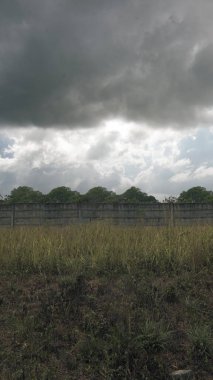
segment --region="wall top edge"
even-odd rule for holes
[[[48,205],[75,205],[79,206],[84,205],[88,206],[89,205],[117,205],[117,206],[121,205],[125,206],[138,205],[144,205],[149,206],[149,205],[153,206],[164,205],[173,205],[177,206],[182,205],[190,205],[188,206],[197,205],[209,205],[213,206],[213,203],[203,202],[189,202],[175,203],[157,202],[159,203],[151,202],[101,202],[54,202],[42,203],[30,202],[28,203],[24,202],[20,202],[18,203],[7,204],[5,203],[0,203],[0,207],[2,206],[6,206],[27,205],[39,205],[43,206]]]

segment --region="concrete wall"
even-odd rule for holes
[[[0,205],[0,226],[13,226],[36,225],[64,225],[80,223],[84,223],[97,220],[104,220],[116,224],[133,225],[138,224],[146,226],[184,225],[199,224],[213,224],[213,204],[168,204],[164,203],[154,204],[106,204],[104,203],[92,204],[35,204],[33,204]]]

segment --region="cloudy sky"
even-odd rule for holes
[[[0,194],[8,194],[15,186],[26,185],[47,192],[57,186],[68,186],[83,193],[93,186],[104,186],[119,193],[131,186],[136,186],[161,200],[168,195],[176,195],[190,187],[200,185],[213,191],[213,0],[31,0],[0,0]]]

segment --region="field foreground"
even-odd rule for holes
[[[213,316],[212,278],[213,268],[213,227],[208,226],[184,228],[158,228],[122,227],[91,223],[87,225],[58,228],[28,228],[0,229],[0,379],[51,380],[129,379],[138,380],[168,379],[171,371],[178,369],[193,369],[196,379],[211,380],[213,372],[211,359],[213,354],[212,326]]]

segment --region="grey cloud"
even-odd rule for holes
[[[109,156],[109,152],[111,151],[111,146],[108,144],[104,142],[100,142],[90,148],[87,155],[88,159],[94,160],[98,160],[103,158],[107,156]]]
[[[16,173],[14,172],[2,172],[0,169],[0,195],[3,196],[10,193],[11,189],[14,188],[14,184],[16,183]]]
[[[158,199],[162,200],[166,197],[173,196],[177,196],[183,191],[195,186],[203,186],[208,189],[212,189],[212,179],[206,176],[205,178],[201,179],[197,179],[189,176],[189,178],[176,182],[171,180],[174,174],[174,171],[170,169],[161,167],[156,165],[153,170],[153,172],[150,178],[149,183],[144,183],[143,180],[139,181],[137,185],[139,187],[146,192],[150,194],[156,195]]]
[[[199,110],[207,106],[211,106],[212,90],[212,71],[213,49],[210,42],[213,29],[210,14],[213,10],[213,3],[207,0],[202,0],[202,8],[209,11],[203,12],[198,1],[152,0],[110,0],[103,2],[96,0],[36,0],[0,0],[0,124],[5,125],[26,126],[30,124],[44,127],[59,126],[74,128],[81,126],[93,126],[110,117],[121,117],[135,121],[144,121],[156,125],[164,125],[168,124],[184,126],[190,123],[196,123],[199,119]],[[199,51],[193,63],[189,64],[192,51],[195,45],[205,41],[205,47]]]
[[[212,192],[212,178],[208,177],[207,176],[204,180],[202,179],[190,178],[184,181],[172,184],[173,183],[169,184],[170,194],[174,195],[178,195],[183,191],[185,191],[193,187],[198,186],[202,186],[206,188],[207,190],[211,190]],[[168,186],[167,189],[166,193],[168,193]]]
[[[38,167],[31,169],[27,168],[25,171],[22,163],[6,172],[0,171],[0,195],[9,194],[13,188],[24,185],[32,187],[46,193],[52,189],[59,186],[67,186],[74,190],[81,191],[79,192],[84,193],[94,186],[103,186],[112,189],[120,189],[122,182],[122,176],[120,172],[115,166],[109,174],[102,174],[90,163],[79,163],[77,166],[64,164],[60,165],[54,164],[42,165],[42,167]]]
[[[179,82],[178,94],[184,104],[185,103],[189,107],[198,107],[198,110],[204,108],[213,107],[213,44],[209,43],[208,45],[203,47],[195,56],[194,61],[189,69],[185,72],[183,77],[180,83]]]
[[[163,194],[167,194],[168,191],[168,181],[173,172],[169,169],[160,167],[161,166],[156,165],[153,170],[149,183],[144,183],[142,178],[138,183],[137,186],[141,188],[144,191],[150,194],[154,194],[158,193]],[[169,187],[169,189],[171,192],[171,194],[176,194],[176,188],[172,183]]]
[[[104,158],[107,157],[109,158],[110,154],[113,150],[114,146],[114,144],[119,136],[120,135],[116,132],[113,132],[106,136],[102,136],[102,138],[98,141],[92,145],[90,147],[87,153],[87,158],[90,160],[99,160]]]
[[[87,172],[85,175],[81,177],[82,179],[80,183],[77,188],[78,192],[84,193],[90,189],[91,188],[97,186],[102,186],[107,188],[110,190],[115,190],[122,188],[122,177],[120,172],[115,168],[114,169],[112,173],[104,175],[100,175],[93,167],[89,177]],[[84,169],[82,173],[81,169],[78,173],[82,175],[84,171]]]
[[[29,173],[27,180],[33,187],[41,189],[45,192],[49,191],[53,188],[59,186],[68,186],[75,190],[85,193],[87,191],[91,188],[97,185],[107,187],[110,189],[116,188],[120,185],[121,181],[121,176],[116,169],[110,174],[101,175],[91,164],[81,164],[77,167],[74,166],[64,167],[62,171],[61,168],[53,167],[51,171],[47,166],[48,176],[44,169],[35,169]]]

